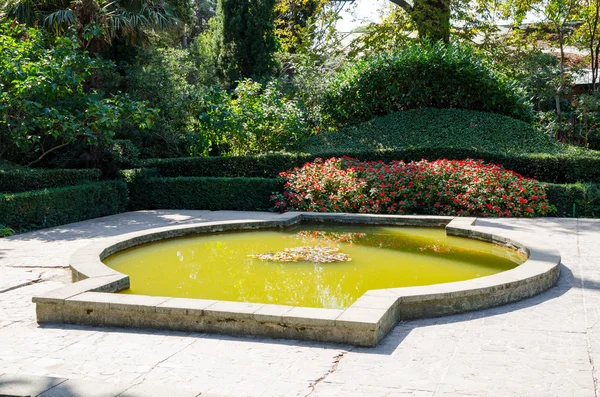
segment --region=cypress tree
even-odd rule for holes
[[[276,40],[274,32],[274,10],[275,0],[219,0],[217,7],[215,37],[214,35],[215,63],[219,80],[224,88],[232,88],[239,79],[248,78],[259,80],[267,76],[273,72],[275,64],[273,55],[276,49]]]

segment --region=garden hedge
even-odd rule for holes
[[[129,195],[128,209],[146,209],[147,198],[145,195],[147,189],[145,185],[149,179],[158,177],[158,171],[154,168],[137,168],[139,169],[121,170],[120,175],[121,179],[126,182]]]
[[[128,195],[126,182],[120,181],[108,181],[106,182],[88,183],[75,186],[48,189],[10,194],[0,194],[0,223],[19,232],[56,226],[65,224],[118,213],[125,211]]]
[[[99,180],[101,176],[101,171],[97,169],[18,169],[0,170],[0,193],[13,193],[52,188],[76,185],[89,182],[95,182]]]
[[[192,177],[179,177],[177,178],[147,178],[141,183],[136,184],[135,189],[130,192],[131,196],[132,209],[138,210],[145,209],[178,209],[258,211],[271,209],[270,194],[282,190],[282,184],[278,179],[255,178],[214,178]]]
[[[417,161],[424,159],[432,160],[443,159],[479,159],[498,164],[528,177],[551,183],[600,182],[600,156],[588,156],[576,154],[536,154],[511,156],[463,148],[419,148],[415,149],[345,152],[334,152],[315,154],[272,154],[256,156],[224,157],[206,157],[163,159],[150,159],[142,161],[139,166],[149,168],[156,168],[160,177],[250,177],[275,178],[281,172],[298,167],[319,157],[324,159],[346,155],[366,161],[375,161],[380,160],[388,162],[392,160]]]
[[[560,154],[570,147],[557,142],[547,134],[522,121],[502,115],[493,113],[459,109],[443,109],[427,108],[392,113],[357,125],[342,128],[338,131],[321,133],[306,140],[302,147],[303,151],[310,153],[371,151],[384,149],[397,150],[421,148],[458,148],[477,150],[514,156],[530,153]]]

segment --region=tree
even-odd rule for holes
[[[310,32],[306,32],[307,29],[311,30],[314,26],[312,22],[314,18],[330,0],[278,0],[275,5],[275,33],[279,40],[282,50],[291,54],[297,54],[298,50],[306,45],[306,37],[310,36]]]
[[[194,39],[209,28],[209,20],[215,16],[216,6],[217,3],[216,0],[192,0],[193,8],[193,20],[190,29],[190,37]]]
[[[417,29],[420,38],[426,38],[435,41],[449,42],[451,25],[450,21],[451,11],[451,0],[416,0],[411,4],[404,0],[389,0],[393,3],[401,7],[411,18]]]
[[[82,47],[93,53],[98,53],[115,39],[124,39],[128,42],[138,44],[145,41],[145,29],[165,29],[179,22],[174,9],[168,2],[160,0],[10,0],[5,0],[0,7],[0,21],[12,21],[34,27],[43,27],[59,35],[72,28],[76,29],[78,38]]]
[[[597,86],[600,58],[600,0],[583,0],[583,4],[582,9],[578,17],[582,23],[577,29],[575,33],[575,37],[578,45],[582,48],[590,51],[590,66],[592,78],[591,84],[592,86],[592,91],[597,91]]]
[[[566,67],[565,45],[567,44],[567,40],[572,37],[575,22],[576,22],[581,9],[581,0],[509,0],[505,6],[508,11],[506,16],[512,16],[516,25],[520,25],[529,12],[533,12],[543,18],[543,22],[537,24],[538,31],[538,35],[551,41],[555,38],[557,39],[560,53],[560,80],[555,92],[555,99],[556,113],[558,120],[561,120],[561,100],[568,85],[568,75]],[[524,34],[529,34],[526,30]]]
[[[411,20],[407,13],[400,8],[390,4],[389,8],[380,10],[381,21],[377,22],[373,22],[357,30],[356,33],[361,33],[358,37],[352,41],[349,47],[348,56],[351,59],[359,57],[363,55],[373,55],[385,52],[390,52],[398,49],[409,41],[414,40],[409,36],[413,30]]]
[[[100,75],[111,72],[115,65],[98,57],[91,57],[87,52],[80,49],[75,33],[71,30],[60,36],[51,36],[46,32],[20,25],[6,23],[0,26],[0,124],[0,160],[7,159],[29,165],[37,164],[59,149],[80,142],[92,146],[102,147],[111,143],[115,131],[124,120],[129,120],[144,128],[150,125],[154,116],[154,111],[149,110],[143,102],[131,101],[126,95],[106,95],[103,91],[90,89],[88,81],[94,72]]]
[[[215,60],[217,75],[224,88],[232,88],[236,82],[244,78],[260,79],[272,73],[275,65],[273,56],[276,49],[276,39],[274,33],[274,8],[275,0],[219,0],[217,7],[216,24],[214,38]]]

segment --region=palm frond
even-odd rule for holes
[[[75,24],[77,20],[75,13],[69,9],[62,9],[51,13],[44,18],[44,25],[52,29],[57,33],[63,28],[71,26]]]
[[[40,14],[35,0],[7,0],[0,4],[1,9],[0,16],[0,20],[15,20],[20,23],[30,25],[34,25],[38,22]]]
[[[150,6],[145,6],[140,10],[140,14],[145,15],[148,21],[151,23],[151,27],[163,30],[171,26],[179,23],[179,21],[174,15],[170,7],[162,5],[152,5]]]

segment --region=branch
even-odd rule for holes
[[[58,146],[54,147],[49,150],[44,152],[38,159],[33,161],[33,162],[28,163],[27,166],[28,167],[41,161],[45,156],[54,151],[65,146],[69,145],[71,143],[65,143]]]
[[[413,6],[412,6],[407,2],[404,0],[389,0],[393,3],[399,6],[405,10],[405,11],[410,12],[413,10]]]

